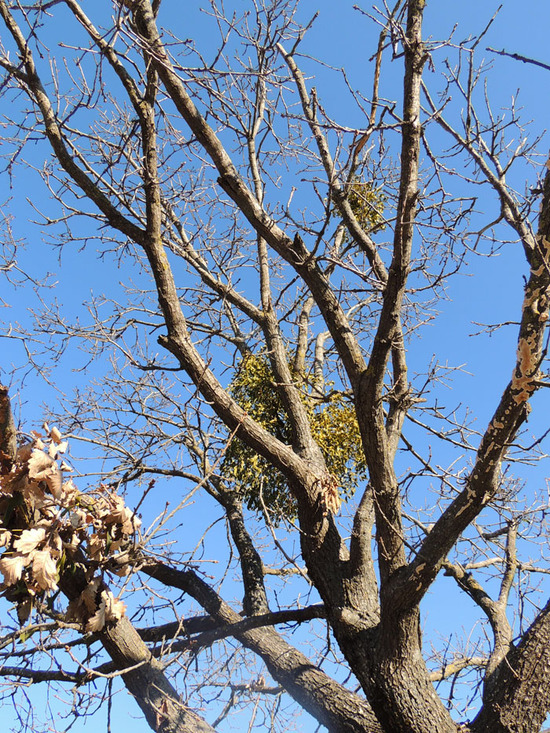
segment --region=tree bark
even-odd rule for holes
[[[239,632],[236,637],[239,641],[262,658],[273,678],[277,681],[320,723],[335,733],[380,733],[384,730],[373,713],[368,702],[337,683],[313,664],[310,660],[289,644],[271,627]],[[224,624],[235,624],[242,620],[213,590],[191,570],[181,571],[161,563],[150,562],[141,567],[143,572],[162,583],[183,590],[195,599],[214,619]]]
[[[17,436],[7,387],[0,385],[0,462],[4,470],[9,470],[16,457],[17,449]]]
[[[513,646],[486,683],[483,701],[483,707],[471,726],[472,733],[530,733],[540,730],[550,710],[548,687],[550,683],[550,600],[517,644]]]

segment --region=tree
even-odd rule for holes
[[[24,343],[34,368],[41,370],[79,343],[86,352],[89,386],[69,394],[43,431],[17,442],[7,389],[1,391],[3,593],[12,615],[2,638],[2,674],[10,696],[26,681],[74,688],[76,716],[107,699],[120,676],[155,731],[208,731],[237,719],[265,730],[292,728],[297,707],[331,731],[415,733],[539,731],[550,707],[550,602],[536,594],[544,582],[548,503],[519,484],[525,466],[542,458],[542,436],[526,437],[533,394],[545,387],[545,332],[549,309],[550,172],[541,157],[539,140],[525,136],[515,106],[503,113],[493,110],[475,54],[488,26],[461,44],[423,41],[424,0],[401,0],[372,17],[379,29],[369,93],[344,85],[364,122],[353,127],[332,115],[309,75],[321,70],[302,49],[309,26],[292,0],[253,1],[230,9],[212,0],[208,17],[220,36],[201,50],[170,15],[170,1],[97,2],[89,12],[78,0],[26,3],[1,0],[3,96],[13,106],[6,134],[9,151],[6,173],[16,177],[24,156],[47,160],[40,171],[52,201],[35,207],[62,249],[96,247],[104,263],[107,293],[88,302],[88,320],[73,319],[45,294],[34,332],[10,324],[7,335]],[[411,379],[408,362],[452,279],[477,252],[492,255],[511,240],[522,246],[525,288],[501,391],[486,427],[479,432],[460,401],[448,410],[440,397],[453,370],[424,354],[420,373]],[[469,628],[440,643],[420,614],[430,592],[467,595],[484,623],[476,637]],[[60,456],[67,436],[88,446],[95,473],[67,480]],[[26,277],[7,229],[4,275]],[[500,213],[484,216],[477,200],[488,186]],[[394,89],[396,64],[401,71],[401,91]],[[63,28],[63,43],[52,45],[56,29]]]

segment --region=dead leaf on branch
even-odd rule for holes
[[[88,613],[94,613],[97,607],[96,602],[96,596],[100,586],[101,581],[98,576],[91,581],[80,595],[81,600]]]
[[[48,451],[49,454],[54,460],[66,451],[68,447],[68,442],[64,441],[61,443],[57,444],[52,441],[49,446]]]
[[[69,570],[76,549],[81,553],[78,562],[87,557],[92,562],[87,572],[91,576],[101,568],[123,576],[130,572],[132,559],[131,538],[142,523],[110,486],[103,485],[87,493],[80,492],[71,479],[63,481],[63,472],[55,459],[67,449],[67,441],[63,441],[60,431],[45,424],[44,429],[50,438],[45,440],[40,433],[33,433],[34,441],[19,448],[15,464],[0,469],[0,492],[5,498],[0,506],[0,548],[5,548],[0,560],[0,568],[4,581],[0,590],[7,592],[17,584],[18,615],[26,621],[34,605],[33,597],[57,590],[61,563]],[[121,619],[126,606],[106,589],[101,578],[91,577],[88,586],[78,599],[69,603],[68,614],[90,631],[99,631],[108,623]],[[16,521],[13,525],[13,507],[17,509]],[[11,526],[1,526],[4,521],[11,521]]]
[[[90,618],[86,626],[86,631],[91,632],[97,632],[102,630],[107,623],[119,620],[124,614],[126,607],[123,602],[115,598],[111,592],[104,589],[101,593],[100,602],[95,614]]]
[[[0,529],[0,547],[3,547],[8,546],[12,538],[12,533],[8,530],[4,529]]]
[[[34,528],[23,531],[19,539],[14,542],[14,549],[23,554],[29,554],[38,547],[38,545],[45,541],[46,531],[43,526],[39,528]]]
[[[32,598],[27,598],[23,601],[17,604],[17,614],[20,625],[22,626],[26,623],[30,616],[33,606]]]
[[[58,572],[57,571],[57,562],[52,556],[50,548],[42,550],[38,550],[33,553],[32,575],[41,589],[45,591],[57,589]]]
[[[22,576],[26,563],[28,560],[27,556],[21,555],[10,555],[1,559],[0,560],[0,571],[4,577],[4,585],[8,587],[17,583]]]
[[[62,488],[62,472],[53,458],[41,450],[34,449],[28,462],[28,474],[30,479],[37,481],[44,481],[55,498],[59,498]]]
[[[43,479],[54,463],[54,460],[41,449],[36,448],[33,449],[30,457],[27,463],[29,478],[39,481]]]
[[[50,429],[46,422],[43,427],[48,434],[51,440],[54,444],[58,445],[62,443],[62,437],[61,433],[58,428],[54,426]],[[65,444],[66,446],[66,441]]]
[[[20,464],[27,463],[31,456],[33,451],[33,443],[26,443],[18,448],[16,459]]]
[[[95,613],[88,621],[85,627],[86,632],[92,633],[101,631],[104,627],[106,622],[105,611],[105,603],[102,601],[99,606]]]
[[[322,478],[318,479],[317,484],[319,488],[322,501],[327,511],[335,515],[338,513],[342,502],[339,492],[339,482],[333,474],[326,473]]]
[[[126,612],[126,604],[114,596],[112,592],[103,586],[101,590],[102,582],[101,578],[95,576],[76,600],[71,601],[66,613],[66,621],[74,621],[82,625],[87,633],[96,633],[104,629],[106,625],[119,621]]]

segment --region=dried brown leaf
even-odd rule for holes
[[[31,479],[42,480],[54,463],[53,459],[41,450],[35,448],[32,452],[31,456],[28,462],[28,474]]]
[[[9,530],[5,529],[0,529],[0,547],[3,547],[8,546],[11,540],[12,534]]]
[[[21,555],[11,555],[7,557],[3,557],[0,561],[0,571],[4,577],[4,582],[8,587],[14,584],[21,578],[24,568],[28,561],[28,557]]]
[[[62,474],[57,465],[55,464],[45,473],[44,479],[53,496],[57,499],[60,499],[62,496]]]
[[[101,591],[100,603],[95,613],[88,621],[86,627],[86,631],[91,632],[97,632],[102,630],[107,622],[119,620],[124,614],[126,607],[123,602],[115,598],[111,592],[107,590]]]
[[[33,451],[33,443],[27,443],[21,446],[20,446],[17,452],[17,460],[22,463],[26,463],[30,458]]]
[[[27,598],[17,604],[17,615],[20,625],[22,626],[26,623],[31,613],[33,606],[33,602],[31,598]]]
[[[97,561],[100,561],[104,559],[105,541],[98,534],[94,533],[88,541],[88,553],[90,558]]]
[[[124,602],[114,597],[110,591],[102,591],[102,599],[104,599],[106,609],[105,610],[105,616],[107,621],[117,621],[123,616],[126,610],[126,606]]]
[[[57,427],[53,427],[49,432],[49,436],[54,443],[59,444],[60,444],[62,440],[62,436],[61,433]]]
[[[81,593],[80,597],[89,614],[97,609],[96,599],[97,592],[100,584],[100,578],[94,578]]]
[[[68,447],[68,441],[64,441],[56,445],[56,442],[51,442],[48,449],[48,453],[51,458],[54,459],[66,451]]]
[[[104,628],[106,620],[105,615],[105,602],[101,601],[99,606],[94,615],[90,617],[86,625],[85,630],[91,633],[100,631]]]
[[[28,554],[34,551],[38,546],[41,543],[45,540],[46,532],[43,527],[24,530],[21,535],[20,538],[15,541],[14,546],[15,550],[23,554]]]
[[[50,548],[43,550],[38,550],[33,553],[32,573],[35,580],[42,590],[53,590],[57,588],[57,581],[58,577],[56,560],[52,557]]]

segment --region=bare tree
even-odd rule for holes
[[[546,386],[544,337],[549,308],[550,176],[536,140],[525,136],[514,106],[504,115],[492,108],[475,55],[486,28],[463,43],[429,44],[422,40],[425,0],[403,0],[361,20],[378,24],[368,92],[355,92],[343,71],[340,78],[364,124],[356,128],[333,116],[310,77],[317,64],[302,50],[307,31],[294,0],[254,0],[233,9],[211,0],[207,16],[219,40],[203,50],[179,28],[177,3],[136,0],[102,2],[0,0],[4,105],[13,104],[5,127],[6,173],[15,179],[31,143],[38,141],[41,174],[51,201],[35,206],[44,227],[63,248],[97,249],[111,289],[87,302],[87,318],[75,319],[45,294],[33,328],[8,324],[6,335],[23,343],[33,368],[43,371],[79,344],[95,379],[65,398],[41,433],[17,440],[7,387],[0,392],[2,555],[6,607],[0,658],[5,694],[17,701],[22,729],[37,729],[21,712],[30,681],[73,691],[75,716],[92,712],[121,678],[154,731],[223,730],[226,721],[267,730],[296,729],[295,714],[302,709],[331,731],[414,733],[539,731],[550,707],[550,603],[537,592],[545,587],[548,501],[519,487],[523,466],[542,458],[542,435],[533,440],[522,433],[534,392]],[[486,429],[477,429],[463,400],[444,408],[440,395],[453,370],[425,354],[421,372],[410,378],[407,359],[454,276],[478,252],[491,255],[510,240],[523,247],[525,287],[508,374]],[[430,590],[473,600],[479,621],[440,642],[420,616]],[[86,447],[92,468],[77,479],[66,478],[65,436]],[[28,279],[17,264],[17,249],[7,227],[3,273]],[[386,69],[402,69],[398,103],[386,98]],[[489,185],[498,216],[479,214],[479,190]],[[59,23],[73,30],[57,47],[50,41]],[[510,184],[524,178],[529,186],[522,194]]]

